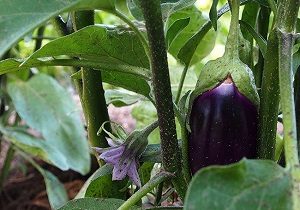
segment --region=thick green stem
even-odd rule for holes
[[[300,141],[300,69],[298,68],[296,73],[294,81],[295,97],[295,105],[296,119],[297,135],[297,140],[299,145]]]
[[[284,143],[286,163],[288,167],[289,165],[292,169],[299,164],[298,152],[297,143],[297,137],[296,122],[294,100],[293,87],[294,89],[293,82],[292,55],[293,54],[292,49],[294,41],[293,32],[294,34],[300,2],[297,0],[292,0],[290,1],[281,1],[278,10],[281,17],[278,19],[277,26],[278,30],[279,50],[279,78],[280,84],[281,106],[283,114],[284,136]]]
[[[276,139],[277,123],[279,103],[279,86],[278,63],[278,42],[276,34],[276,31],[272,30],[269,36],[266,55],[264,63],[264,69],[262,77],[261,92],[260,94],[261,98],[260,102],[259,121],[259,157],[263,159],[274,159]]]
[[[108,145],[104,133],[101,133],[98,137],[97,132],[98,130],[105,121],[109,121],[108,111],[104,95],[104,90],[102,84],[101,71],[97,71],[92,69],[86,68],[82,68],[82,78],[83,86],[81,98],[82,105],[83,107],[88,130],[88,138],[91,146],[96,147],[107,147]],[[79,12],[75,12],[74,24],[77,30],[83,27],[94,24],[94,11],[81,11]]]
[[[294,99],[293,91],[292,62],[292,55],[293,35],[290,33],[284,33],[280,31],[278,32],[279,44],[279,77],[280,85],[281,105],[283,114],[284,136],[283,135],[284,143],[285,155],[287,167],[295,167],[299,163],[297,145],[296,120],[295,116]]]
[[[228,2],[230,6],[231,10],[231,19],[229,33],[227,38],[227,42],[225,48],[225,55],[229,56],[233,58],[238,58],[239,56],[239,48],[238,50],[239,44],[239,10],[240,0],[229,0]]]
[[[160,2],[159,0],[154,0],[150,2],[146,0],[138,0],[140,1],[146,25],[150,49],[153,85],[155,98],[156,100],[158,117],[160,132],[162,152],[162,162],[163,166],[167,172],[175,173],[175,178],[173,179],[173,183],[180,196],[184,199],[185,192],[187,187],[185,182],[182,178],[180,155],[180,151],[176,134],[176,129],[170,81],[165,41],[164,36],[163,26]]]
[[[5,160],[3,166],[1,170],[0,177],[0,192],[1,192],[3,184],[7,177],[9,173],[11,162],[14,156],[14,149],[12,145],[11,144],[6,155]]]
[[[294,188],[292,192],[293,198],[293,209],[300,209],[300,194],[299,190],[300,176],[299,162],[297,140],[296,118],[295,113],[293,86],[292,51],[294,40],[294,35],[297,19],[300,2],[299,0],[283,0],[279,2],[278,13],[278,17],[281,16],[276,23],[277,28],[277,32],[279,43],[279,76],[280,86],[281,106],[283,115],[284,137],[283,135],[284,144],[284,148],[286,164],[287,169],[290,169],[293,180],[293,186]]]
[[[129,210],[134,205],[143,197],[148,193],[154,189],[154,187],[155,187],[160,184],[160,183],[169,179],[174,175],[166,172],[161,172],[155,176],[140,189],[135,193],[125,202],[117,209],[120,210]]]

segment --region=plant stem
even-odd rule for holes
[[[278,22],[277,26],[278,28],[279,50],[279,76],[280,86],[281,106],[283,114],[284,136],[284,141],[285,155],[287,167],[291,167],[292,171],[299,163],[297,143],[297,135],[296,122],[294,101],[293,84],[292,53],[293,55],[292,49],[294,41],[293,33],[295,29],[295,25],[297,20],[297,16],[299,7],[299,0],[294,0],[290,1],[281,1],[279,8],[279,13],[281,17]]]
[[[154,0],[150,2],[146,0],[138,0],[140,1],[145,21],[150,47],[152,74],[154,93],[157,105],[157,109],[160,132],[162,153],[162,163],[165,170],[171,173],[175,173],[175,177],[172,181],[177,191],[182,198],[184,198],[187,186],[185,182],[182,178],[180,154],[176,132],[175,120],[173,106],[171,89],[165,41],[164,35],[160,1],[158,0]]]
[[[178,103],[180,99],[180,97],[182,90],[184,82],[187,72],[187,71],[189,67],[189,65],[185,65],[185,66],[181,75],[180,82],[178,87],[177,96],[176,94],[175,104],[179,104]]]
[[[296,119],[297,135],[297,140],[299,145],[300,141],[300,72],[299,68],[298,68],[296,73],[294,81],[295,97],[295,109]]]
[[[274,160],[276,140],[277,124],[278,113],[279,103],[279,88],[278,55],[278,41],[275,30],[272,30],[270,33],[267,45],[267,49],[266,56],[264,62],[264,68],[262,76],[261,90],[260,97],[259,124],[259,157],[263,159],[269,159]]]
[[[294,101],[293,84],[292,53],[293,54],[292,50],[294,41],[294,34],[296,25],[300,2],[299,0],[283,0],[279,2],[278,11],[278,19],[275,25],[277,26],[277,32],[279,43],[279,82],[280,88],[281,106],[283,115],[284,137],[283,135],[286,168],[291,170],[291,174],[293,181],[293,189],[292,193],[293,197],[293,209],[300,209],[300,194],[299,190],[300,180],[300,175],[298,151],[296,121]]]
[[[59,16],[55,17],[52,21],[52,23],[58,32],[61,36],[64,36],[68,34],[68,31],[65,23],[61,17],[62,16]]]
[[[143,197],[152,190],[158,185],[162,182],[167,180],[168,179],[175,175],[165,172],[161,172],[155,176],[140,189],[135,193],[126,201],[117,209],[120,210],[127,210],[131,208],[134,205]]]
[[[163,190],[164,182],[162,182],[158,185],[155,199],[154,205],[157,206],[160,204],[162,196]]]
[[[14,156],[14,149],[12,145],[11,144],[7,152],[3,166],[1,170],[0,177],[0,192],[1,192],[3,184],[7,177],[9,173],[11,162]]]
[[[41,48],[43,39],[36,39],[35,44],[34,52]],[[38,37],[42,37],[44,33],[45,29],[45,26],[41,26],[39,29],[38,27],[37,34]]]
[[[104,95],[104,91],[102,83],[101,71],[97,71],[92,69],[86,68],[82,68],[82,78],[83,86],[81,100],[84,111],[85,117],[87,123],[88,131],[88,138],[91,146],[96,147],[101,147],[103,148],[108,146],[104,133],[101,133],[98,137],[97,132],[98,130],[104,122],[109,120],[108,112]],[[75,13],[74,24],[77,30],[89,25],[94,25],[94,11],[80,11]],[[107,128],[108,130],[111,128]]]
[[[150,51],[148,43],[146,39],[139,29],[135,26],[133,22],[126,16],[117,10],[112,13],[122,20],[135,32],[142,44],[146,54],[149,60],[150,61],[151,61],[150,56]]]
[[[225,47],[225,55],[227,55],[233,58],[238,58],[239,56],[239,48],[238,50],[239,44],[239,12],[240,0],[228,0],[231,10],[231,19],[229,33],[227,39],[227,41]]]
[[[34,67],[43,66],[70,66],[79,67],[90,68],[97,69],[93,71],[107,71],[108,68],[110,72],[114,71],[114,67],[116,67],[116,64],[111,64],[99,61],[86,60],[72,59],[57,59],[53,60],[43,61],[38,61],[35,63],[29,64],[29,67],[36,66]],[[137,76],[141,77],[146,80],[149,81],[151,80],[151,76],[149,71],[140,67],[136,67],[132,66],[129,67],[125,65],[118,65],[118,71],[120,72],[124,72],[129,73],[129,69],[131,71],[130,73]],[[24,67],[28,64],[24,63]],[[20,65],[23,66],[23,64]]]

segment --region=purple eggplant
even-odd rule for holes
[[[258,117],[258,111],[256,106],[246,97],[240,93],[233,81],[229,78],[214,88],[201,94],[194,99],[189,120],[191,132],[189,135],[189,143],[188,147],[189,155],[189,163],[192,174],[204,167],[212,165],[224,165],[236,162],[240,160],[244,157],[252,159],[257,158]]]

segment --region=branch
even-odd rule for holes
[[[165,41],[163,27],[161,9],[159,0],[154,0],[150,2],[146,0],[138,0],[140,1],[146,25],[150,49],[151,64],[153,79],[154,93],[156,101],[162,149],[162,161],[164,169],[168,172],[175,173],[175,178],[173,179],[173,183],[176,189],[182,198],[184,197],[186,189],[186,184],[184,180],[181,176],[181,167],[180,152],[178,144],[173,106],[171,89]]]

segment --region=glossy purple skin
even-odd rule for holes
[[[241,94],[233,83],[223,83],[215,88],[200,95],[194,100],[190,120],[191,132],[189,136],[189,161],[192,174],[196,173],[201,168],[212,165],[224,165],[236,162],[240,160],[244,157],[251,159],[257,158],[257,144],[258,122],[258,116],[257,109],[246,97]]]

